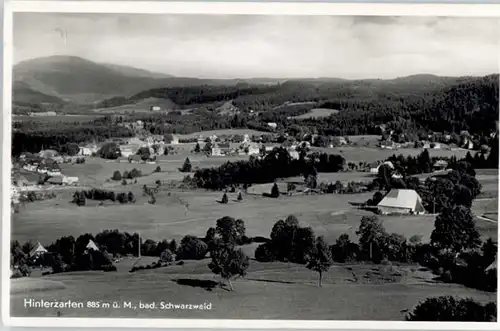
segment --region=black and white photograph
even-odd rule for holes
[[[301,15],[138,13],[13,12],[11,76],[10,168],[10,215],[10,252],[9,313],[12,318],[129,318],[136,319],[454,322],[497,322],[498,152],[500,17],[453,16]]]

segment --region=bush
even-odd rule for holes
[[[122,177],[121,173],[117,170],[116,171],[115,170],[111,179],[117,181],[121,180],[122,178]]]
[[[406,319],[409,321],[450,321],[473,322],[490,322],[496,320],[496,303],[490,303],[484,306],[481,304],[476,302],[469,298],[465,299],[459,299],[449,296],[442,296],[440,297],[428,298],[423,302],[419,303],[411,313],[409,313]]]
[[[160,260],[163,263],[169,263],[173,262],[173,256],[172,252],[168,249],[167,249],[163,251],[160,256]]]
[[[205,258],[206,254],[208,250],[208,245],[200,239],[196,237],[188,235],[184,237],[181,241],[180,245],[177,252],[177,260],[199,260]]]
[[[159,166],[157,166],[154,171],[156,173],[158,173],[162,171],[161,167]]]
[[[272,243],[266,243],[259,245],[255,251],[255,259],[260,262],[271,262],[276,261],[277,258],[275,253],[275,249],[272,245]]]
[[[116,272],[117,270],[116,266],[115,266],[111,264],[109,265],[104,265],[102,266],[102,270],[106,272]]]

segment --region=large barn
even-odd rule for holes
[[[392,189],[382,200],[377,206],[380,213],[383,214],[421,214],[425,213],[425,209],[422,203],[422,199],[415,190],[405,189]]]

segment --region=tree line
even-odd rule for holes
[[[259,158],[253,156],[247,161],[227,162],[219,167],[199,169],[194,172],[193,181],[197,187],[203,188],[220,190],[232,185],[249,185],[257,183],[268,183],[273,182],[277,179],[302,175],[306,176],[317,168],[324,171],[333,172],[341,171],[345,163],[345,159],[338,155],[319,154],[318,158],[306,159],[304,155],[298,159],[293,159],[285,148],[278,147],[274,149],[263,157]]]
[[[97,188],[93,188],[89,190],[85,190],[77,191],[73,194],[73,199],[74,200],[70,201],[78,206],[86,206],[86,199],[101,201],[101,203],[108,200],[112,202],[118,202],[122,204],[131,203],[136,203],[136,198],[132,191],[126,192],[117,192],[109,190],[101,189]]]

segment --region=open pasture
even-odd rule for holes
[[[13,115],[12,120],[15,121],[30,121],[44,123],[52,123],[65,122],[69,123],[76,122],[91,122],[99,118],[103,117],[103,115],[95,114],[82,114],[80,115],[66,115],[44,116],[35,116],[17,115]]]
[[[204,168],[217,167],[229,161],[248,160],[248,155],[236,156],[232,156],[208,157],[202,153],[198,154],[190,153],[191,147],[184,150],[180,149],[178,154],[163,156],[159,157],[156,164],[131,163],[127,162],[119,162],[115,160],[106,160],[99,158],[87,158],[85,164],[60,164],[62,173],[68,176],[74,176],[79,177],[80,186],[108,186],[113,184],[109,182],[115,170],[122,172],[126,171],[130,171],[135,168],[141,171],[143,175],[138,181],[143,184],[148,184],[152,183],[158,179],[164,181],[181,180],[190,173],[183,173],[178,170],[184,164],[186,157],[190,160],[193,170],[197,168]],[[162,169],[160,173],[153,173],[158,166]]]
[[[23,242],[28,240],[39,241],[43,244],[49,244],[59,237],[69,235],[77,236],[89,232],[94,234],[105,229],[117,229],[130,232],[140,232],[143,237],[156,240],[173,239],[179,240],[186,235],[204,236],[208,228],[215,225],[216,220],[224,216],[244,219],[247,236],[263,236],[268,237],[275,222],[291,214],[296,215],[302,224],[311,226],[317,235],[323,235],[327,241],[333,243],[341,233],[347,233],[354,241],[357,237],[355,234],[362,216],[374,215],[371,212],[355,209],[348,202],[364,202],[371,197],[372,193],[348,195],[315,195],[281,196],[277,199],[248,195],[243,195],[244,199],[241,203],[236,201],[237,193],[228,193],[229,204],[219,203],[223,193],[199,190],[193,191],[167,191],[162,189],[156,196],[157,202],[153,206],[147,202],[149,198],[142,195],[142,182],[125,186],[117,185],[114,190],[134,193],[137,199],[135,204],[121,205],[117,203],[106,202],[102,207],[92,200],[85,207],[78,207],[70,203],[73,190],[60,191],[55,199],[28,203],[22,208],[19,214],[14,214],[12,218],[12,238]],[[417,216],[380,216],[387,231],[402,234],[408,237],[416,234],[428,239],[434,227],[434,215],[419,215]],[[483,235],[497,237],[497,224],[478,219],[477,223]]]
[[[94,111],[101,114],[115,114],[138,113],[148,113],[157,114],[168,111],[174,110],[180,108],[169,99],[157,98],[149,98],[143,99],[138,102],[114,107],[104,108],[95,109]],[[150,107],[157,106],[162,110],[156,111],[152,111]]]
[[[304,119],[311,119],[327,117],[339,113],[339,110],[326,108],[312,108],[308,113],[292,117],[292,119],[299,119],[297,120]]]
[[[95,317],[168,318],[294,319],[332,320],[403,320],[407,311],[430,296],[449,295],[473,298],[483,303],[496,300],[496,294],[469,289],[459,285],[436,283],[428,272],[420,272],[407,267],[392,267],[364,265],[334,265],[323,277],[323,288],[317,287],[317,274],[300,265],[284,263],[262,263],[251,261],[247,277],[233,281],[234,291],[230,292],[216,286],[219,279],[211,273],[207,266],[208,260],[196,261],[187,261],[185,265],[128,273],[124,270],[112,273],[94,272],[83,272],[52,275],[36,279],[41,288],[47,281],[58,285],[51,289],[13,294],[11,298],[11,314],[17,317],[28,316]],[[211,303],[211,310],[202,310],[118,309],[63,309],[53,308],[47,309],[23,308],[25,295],[35,299],[84,302],[91,300],[130,302],[134,304],[155,302],[158,307],[161,302],[176,304],[196,304]],[[23,284],[32,280],[25,278],[11,280],[13,288],[27,287]],[[394,276],[397,272],[405,276]]]

